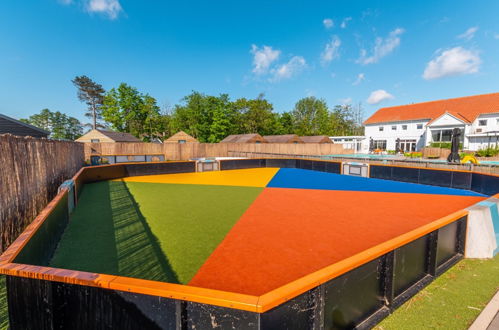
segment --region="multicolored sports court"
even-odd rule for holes
[[[188,162],[178,165],[181,170],[139,169],[137,164],[89,168],[75,179],[75,186],[67,190],[63,202],[56,200],[51,214],[57,213],[55,204],[68,205],[68,197],[77,196],[65,223],[47,220],[47,215],[31,228],[15,247],[8,250],[9,266],[3,265],[3,273],[29,278],[26,272],[43,274],[35,278],[77,286],[94,287],[134,295],[124,299],[129,302],[143,297],[162,297],[160,305],[172,302],[177,313],[190,315],[186,324],[205,324],[206,315],[198,311],[200,305],[208,304],[211,316],[226,313],[227,318],[212,316],[223,324],[252,325],[278,324],[288,328],[299,328],[310,323],[310,312],[333,311],[314,321],[337,328],[374,324],[397,306],[387,306],[379,297],[388,295],[393,305],[399,305],[435,277],[462,258],[466,221],[465,209],[489,198],[483,191],[345,175],[305,168],[278,168],[269,161],[265,167],[230,169],[208,172],[194,172],[182,169],[190,166]],[[50,232],[59,237],[49,253],[43,256],[27,250],[46,246]],[[160,328],[168,328],[166,319],[154,321],[150,304],[146,309],[136,302],[139,311]],[[304,307],[308,314],[289,316],[291,310]],[[358,307],[358,294],[367,296]]]

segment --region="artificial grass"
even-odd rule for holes
[[[70,222],[49,265],[54,267],[177,283],[187,284],[204,262],[218,245],[239,218],[263,189],[255,187],[239,187],[126,182],[118,181],[105,181],[85,185],[77,207],[71,217]]]
[[[7,329],[8,327],[8,306],[7,302],[6,283],[6,277],[2,275],[0,275],[0,329]]]
[[[493,259],[487,260],[465,259],[442,275],[380,323],[375,329],[380,330],[403,329],[467,329],[480,313],[499,288],[499,254]]]

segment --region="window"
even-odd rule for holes
[[[396,130],[397,128],[397,126],[391,126],[392,131],[393,130]]]
[[[178,140],[178,143],[181,144],[185,144],[186,142],[186,140]]]
[[[417,124],[417,129],[420,130],[418,129],[423,129],[423,124]]]
[[[387,142],[386,140],[375,140],[374,139],[373,144],[374,149],[386,150],[386,146]]]
[[[100,139],[91,139],[91,143],[99,143],[100,141]]]
[[[382,126],[380,126],[379,129],[379,131],[384,131],[384,127]]]
[[[400,140],[400,142],[399,149],[405,152],[411,152],[416,151],[416,140]]]
[[[402,125],[402,130],[407,130],[408,126],[406,125]]]
[[[496,120],[496,125],[499,125],[499,118],[497,119]]]
[[[432,138],[433,142],[451,142],[452,134],[452,130],[450,129],[446,129],[442,130],[432,130]],[[460,138],[462,142],[464,139],[464,130],[463,129]]]
[[[483,120],[479,120],[478,125],[481,126],[487,126],[487,120],[485,119],[481,119]]]

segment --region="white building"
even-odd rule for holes
[[[342,144],[344,149],[352,149],[356,152],[354,153],[362,152],[362,149],[364,144],[365,136],[331,136],[330,139],[334,144]]]
[[[460,128],[463,132],[462,137],[464,150],[477,150],[498,144],[499,134],[499,93],[488,94],[420,103],[393,107],[381,108],[364,122],[366,138],[362,146],[362,152],[368,152],[371,139],[375,149],[388,150],[395,150],[397,139],[400,139],[400,149],[407,151],[416,151],[435,142],[451,142],[451,133],[454,128]]]

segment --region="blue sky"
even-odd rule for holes
[[[0,5],[0,113],[17,118],[26,117],[44,108],[61,111],[82,119],[84,105],[78,102],[75,89],[70,81],[76,75],[87,75],[109,89],[124,81],[155,97],[161,106],[173,105],[193,90],[209,94],[228,93],[232,98],[253,97],[263,92],[278,112],[289,111],[299,98],[311,95],[325,99],[330,106],[347,102],[362,102],[367,117],[379,107],[499,91],[499,1],[283,1],[224,1],[38,0],[33,1],[1,0]]]

